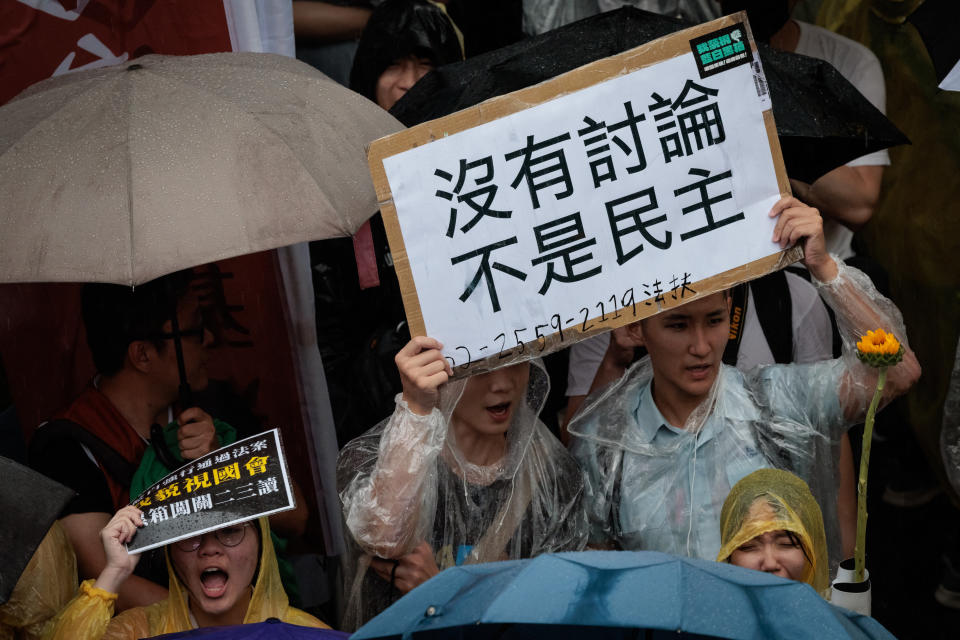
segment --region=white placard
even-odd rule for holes
[[[758,59],[701,77],[693,53],[685,53],[382,159],[427,334],[442,341],[445,354],[458,366],[495,356],[515,358],[522,345],[557,332],[564,342],[596,331],[598,324],[623,325],[622,313],[649,316],[668,296],[675,300],[696,294],[692,284],[780,251],[771,239],[774,224],[767,213],[781,196],[764,113],[771,105]]]

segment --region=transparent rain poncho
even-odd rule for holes
[[[854,342],[869,329],[883,327],[905,341],[906,335],[899,310],[876,290],[867,276],[837,259],[839,275],[827,284],[814,281],[825,301],[835,310],[844,345],[843,357],[812,364],[761,366],[745,374],[723,365],[706,399],[692,412],[682,429],[668,427],[653,402],[651,388],[653,373],[649,357],[638,362],[619,380],[590,397],[568,430],[575,437],[570,447],[587,475],[586,500],[591,526],[591,543],[634,550],[649,549],[714,560],[720,548],[719,514],[723,501],[737,481],[759,468],[777,467],[792,471],[807,483],[823,511],[831,570],[841,561],[837,515],[839,437],[848,427],[862,419],[875,388],[877,373],[856,359]]]
[[[808,561],[801,581],[811,585],[822,595],[826,595],[829,584],[829,571],[824,526],[821,511],[808,486],[794,474],[780,469],[760,469],[740,480],[733,488],[723,504],[720,517],[722,547],[716,559],[726,563],[736,549],[756,537],[772,531],[789,531],[797,535]]]
[[[505,457],[493,465],[481,467],[464,460],[449,422],[468,380],[453,381],[441,388],[440,407],[425,417],[412,413],[399,395],[393,415],[345,446],[338,460],[338,485],[348,532],[344,572],[347,603],[342,625],[347,630],[356,628],[398,598],[401,594],[369,569],[370,557],[399,558],[424,541],[429,542],[440,570],[454,565],[531,557],[542,553],[582,549],[586,545],[588,529],[583,506],[583,479],[575,461],[537,417],[549,391],[549,380],[540,360],[531,362],[525,401],[516,408],[508,432]]]

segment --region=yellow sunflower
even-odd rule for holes
[[[874,367],[883,367],[895,365],[902,360],[903,347],[893,334],[879,328],[874,331],[870,331],[857,342],[857,356],[863,362]]]

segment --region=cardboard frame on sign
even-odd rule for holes
[[[561,96],[690,52],[690,41],[741,21],[747,28],[750,50],[757,56],[757,48],[743,11],[672,34],[616,55],[596,61],[533,86],[487,100],[477,105],[374,141],[368,149],[368,161],[401,290],[411,336],[426,335],[425,324],[384,163],[387,158],[445,137],[513,114]],[[637,300],[631,311],[616,318],[605,317],[602,324],[597,322],[602,316],[587,319],[582,325],[575,325],[510,348],[510,355],[501,353],[454,367],[454,378],[471,375],[528,359],[532,355],[546,355],[583,339],[656,314],[668,309],[760,277],[789,265],[803,257],[802,247],[796,246],[693,283],[696,295],[674,300],[668,295],[662,302],[651,298]],[[772,111],[767,108],[763,116],[780,195],[791,194]],[[640,304],[654,300],[654,305]]]

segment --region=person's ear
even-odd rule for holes
[[[141,340],[134,340],[127,346],[127,360],[133,368],[142,373],[149,373],[152,367],[152,364],[157,354],[155,347],[147,341]]]
[[[642,326],[643,321],[640,320],[625,326],[625,330],[626,336],[632,344],[632,346],[639,347],[645,347],[645,343]]]

